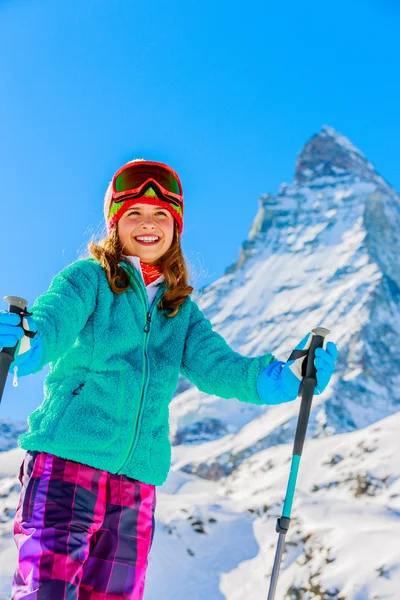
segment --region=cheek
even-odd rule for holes
[[[172,235],[173,237],[174,231],[174,220],[168,222],[168,229],[169,235]]]
[[[168,227],[168,232],[167,236],[170,244],[171,243],[172,243],[173,238],[174,234],[174,225],[173,222],[169,228]]]
[[[118,231],[120,242],[122,245],[128,241],[130,237],[130,232],[131,228],[128,226],[130,225],[125,222],[120,222],[119,224]]]

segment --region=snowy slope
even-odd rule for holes
[[[314,400],[299,477],[276,600],[345,600],[400,599],[400,489],[399,476],[400,374],[397,352],[400,329],[400,198],[353,143],[326,125],[307,142],[297,158],[293,184],[282,183],[278,195],[263,194],[248,238],[242,245],[237,263],[229,267],[223,277],[193,296],[206,315],[234,349],[250,357],[270,351],[283,361],[310,328],[321,325],[329,328],[340,352],[335,374],[328,389]],[[166,484],[158,489],[157,526],[150,562],[145,600],[266,599],[277,539],[275,523],[282,510],[300,401],[267,408],[219,398],[202,393],[181,377],[170,410],[171,438],[173,445],[172,469]],[[15,447],[20,425],[4,424],[7,435],[0,452],[0,600],[9,599],[9,586],[17,558],[12,533],[12,522],[19,495],[18,471],[24,452]]]
[[[400,598],[400,483],[399,442],[400,413],[357,432],[310,440],[305,445],[282,568],[276,598],[365,600],[375,598]],[[276,518],[281,514],[290,465],[292,448],[292,444],[267,449],[248,459],[231,475],[217,482],[203,481],[174,471],[159,495],[157,528],[149,572],[147,600],[159,598],[171,599],[258,600],[266,598],[278,536],[275,532]]]
[[[392,600],[400,598],[400,439],[400,414],[396,414],[359,431],[306,441],[304,450],[277,592],[276,599],[369,600],[381,598]],[[218,481],[206,480],[174,470],[158,492],[155,539],[150,556],[145,600],[205,600],[259,600],[266,598],[278,536],[275,532],[276,518],[281,514],[290,466],[292,443],[263,450],[248,459],[231,475]],[[10,580],[18,557],[12,535],[13,518],[20,487],[17,476],[23,452],[20,448],[0,453],[0,600],[9,600]]]

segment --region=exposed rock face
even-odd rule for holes
[[[323,126],[321,132],[313,136],[306,144],[297,159],[294,184],[301,184],[309,183],[318,178],[323,177],[341,177],[347,174],[353,177],[358,176],[363,179],[367,179],[376,174],[374,167],[366,158],[361,151],[357,148],[346,138],[338,133],[332,128],[327,126]]]

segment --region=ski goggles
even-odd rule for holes
[[[183,192],[180,180],[177,174],[168,166],[162,163],[146,161],[138,161],[122,167],[114,176],[112,183],[112,199],[116,204],[128,197],[136,198],[135,197],[144,195],[148,188],[152,186],[166,199],[181,209],[183,208]]]

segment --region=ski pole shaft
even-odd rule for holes
[[[18,342],[14,347],[8,348],[6,347],[1,350],[0,355],[0,402],[1,402],[10,366],[14,359],[15,352],[18,346]],[[7,296],[3,299],[9,303],[9,312],[19,314],[24,313],[27,305],[27,301],[19,297],[13,296]]]
[[[276,527],[276,531],[279,535],[273,568],[271,576],[270,586],[267,600],[274,600],[286,535],[290,525],[291,510],[294,496],[297,477],[300,464],[300,460],[304,444],[316,382],[316,369],[314,363],[316,348],[323,347],[324,339],[329,333],[329,330],[321,327],[317,327],[312,330],[313,335],[306,359],[306,366],[305,377],[302,383],[302,398],[296,430],[291,467],[286,493],[282,515],[277,521]]]

